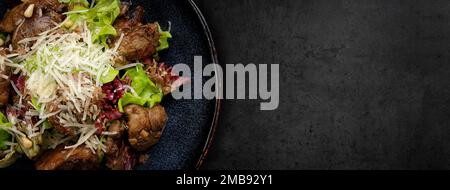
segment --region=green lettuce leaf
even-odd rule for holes
[[[127,76],[132,80],[131,85],[137,94],[141,94],[146,88],[148,88],[154,92],[158,92],[156,91],[158,90],[156,86],[149,78],[146,73],[143,69],[142,65],[137,65],[136,67],[127,69],[126,73],[124,74],[123,78]]]
[[[0,129],[0,150],[4,150],[8,148],[8,146],[4,144],[6,140],[7,141],[10,141],[12,137],[11,136],[11,135],[2,129]],[[0,126],[3,127],[11,127],[12,125],[13,124],[9,123],[6,117],[3,113],[0,112]]]
[[[0,150],[4,150],[8,148],[9,147],[4,144],[6,140],[7,141],[11,140],[11,135],[5,131],[4,130],[0,130]]]
[[[159,31],[161,35],[159,41],[160,45],[157,47],[157,51],[161,51],[169,48],[169,46],[168,39],[172,38],[172,36],[170,32],[168,31],[162,31],[161,27],[159,25],[158,23],[158,25]]]
[[[122,98],[118,102],[118,107],[120,112],[123,112],[125,106],[130,104],[134,104],[146,107],[152,107],[156,104],[162,101],[163,96],[162,89],[154,84],[149,78],[146,73],[143,69],[141,65],[139,65],[134,68],[127,69],[126,73],[124,74],[123,78],[127,76],[131,79],[131,86],[134,90],[136,94],[130,92],[126,92]]]
[[[40,110],[41,108],[41,104],[39,104],[37,98],[33,97],[32,99],[31,97],[31,102],[33,107],[37,110]]]
[[[115,78],[119,73],[119,71],[112,68],[109,68],[108,73],[106,75],[102,75],[100,78],[100,82],[103,83],[103,84],[108,83],[114,80]]]
[[[86,0],[59,0],[60,4],[61,3],[71,4],[80,3],[87,7],[89,6],[89,2]]]
[[[120,13],[120,4],[119,0],[97,0],[92,8],[87,8],[84,6],[74,6],[74,7],[69,15],[69,19],[77,25],[82,25],[86,21],[88,28],[93,34],[92,39],[93,43],[99,43],[103,45],[107,46],[107,40],[109,36],[113,36],[117,35],[117,31],[115,29],[112,25],[115,20]],[[62,0],[65,1],[75,1],[73,0]],[[77,11],[85,11],[83,12],[75,12]]]
[[[53,125],[47,120],[49,119],[45,120],[42,124],[42,125],[45,129],[49,129],[53,128]]]
[[[7,33],[1,32],[0,33],[0,39],[5,40],[6,40],[7,37]]]

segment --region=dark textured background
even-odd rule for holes
[[[445,0],[439,1],[399,0],[354,0],[350,1],[286,0],[196,0],[208,20],[217,44],[220,61],[225,64],[243,63],[280,64],[280,108],[275,111],[259,111],[259,101],[224,101],[217,136],[204,168],[209,169],[450,169],[450,13],[450,2]]]

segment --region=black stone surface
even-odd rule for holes
[[[334,1],[312,0],[226,0],[217,1],[196,0],[208,20],[217,44],[220,62],[228,64],[243,63],[280,64],[280,105],[277,111],[259,111],[259,101],[224,101],[216,140],[205,165],[204,169],[450,169],[450,22],[450,2],[443,0],[432,1],[420,0],[338,0]]]

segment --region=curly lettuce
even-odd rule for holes
[[[5,145],[5,141],[7,141],[11,139],[11,135],[9,134],[5,131],[0,129],[0,150],[4,150],[8,148],[9,147]]]
[[[109,68],[106,74],[102,74],[102,76],[100,78],[100,82],[104,84],[107,83],[112,82],[116,77],[117,75],[118,77],[119,72],[118,70],[111,68]]]
[[[12,137],[10,134],[3,129],[1,128],[7,128],[12,126],[13,125],[9,122],[4,114],[0,112],[0,150],[4,150],[8,148],[7,144],[6,146],[5,143],[6,141],[10,141]]]
[[[89,2],[86,0],[59,0],[59,2],[69,4],[81,4],[87,7],[89,6]]]
[[[163,31],[158,23],[159,32],[161,35],[159,41],[160,45],[157,47],[157,51],[161,51],[169,48],[169,44],[168,39],[172,38],[172,36],[170,32],[168,31]]]
[[[118,102],[118,107],[120,112],[124,112],[124,107],[130,104],[134,104],[146,107],[152,107],[156,104],[161,102],[163,97],[163,93],[161,88],[151,81],[143,69],[141,64],[135,67],[128,69],[122,78],[129,77],[131,80],[131,88],[134,90],[131,92],[126,92],[123,96]]]
[[[9,148],[9,146],[5,144],[6,141],[10,141],[12,140],[12,136],[7,132],[4,129],[11,127],[12,125],[4,114],[0,112],[0,150],[5,150]],[[20,154],[14,150],[7,154],[3,157],[0,157],[0,168],[5,168],[13,164],[20,156]]]
[[[82,4],[83,5],[79,5],[75,4],[72,10],[68,13],[68,17],[70,21],[74,22],[77,26],[83,25],[86,21],[88,29],[93,33],[92,40],[93,43],[99,43],[103,45],[107,46],[107,40],[109,36],[116,36],[117,32],[112,25],[120,13],[120,0],[97,0],[92,8],[88,8],[88,6],[85,6],[85,1],[81,0]],[[80,0],[60,0],[65,3],[71,3],[80,1]]]

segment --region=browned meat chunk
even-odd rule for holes
[[[120,141],[115,142],[118,143],[115,145],[119,148],[112,154],[111,153],[107,155],[106,156],[106,166],[111,169],[114,170],[132,170],[134,167],[138,162],[138,154],[132,150],[129,146],[125,145],[125,143]]]
[[[159,43],[160,34],[158,30],[158,26],[155,24],[148,24],[133,28],[130,32],[126,33],[125,34],[121,44],[118,49],[119,54],[125,57],[126,60],[131,61],[137,60],[141,60],[150,55],[156,53],[156,49]]]
[[[139,151],[144,151],[156,144],[159,140],[162,134],[163,129],[165,126],[167,121],[167,117],[166,113],[164,109],[161,105],[157,105],[152,108],[146,108],[136,105],[129,105],[125,107],[125,112],[128,117],[128,138],[130,145],[134,148]]]
[[[144,13],[144,9],[138,5],[134,11],[131,16],[119,19],[115,22],[114,26],[118,32],[118,36],[114,39],[112,41],[111,45],[115,45],[120,38],[123,33],[124,37],[118,49],[119,54],[121,57],[117,61],[119,65],[123,64],[129,61],[141,60],[155,53],[156,53],[156,49],[159,44],[160,33],[159,32],[157,23],[143,25],[142,22]]]
[[[127,1],[121,1],[120,6],[120,12],[119,16],[124,16],[128,11],[131,5],[131,2]]]
[[[115,141],[108,141],[109,143],[114,143],[113,148],[114,146],[114,150],[105,155],[106,161],[106,166],[111,169],[114,170],[129,170],[133,168],[135,164],[135,161],[134,154],[131,154],[130,150],[131,151],[129,146],[125,145],[125,144],[122,140],[118,139]],[[107,145],[111,146],[111,144]]]
[[[130,150],[130,147],[124,143],[122,137],[124,130],[124,124],[119,121],[115,121],[108,127],[108,132],[117,134],[115,135],[108,136],[105,144],[106,146],[106,154],[105,152],[106,166],[113,170],[131,170],[134,166],[136,162],[136,154]]]
[[[120,36],[121,33],[125,33],[130,31],[133,27],[141,25],[144,17],[144,11],[143,7],[139,6],[137,7],[136,7],[130,16],[126,16],[122,18],[117,19],[114,24],[115,29],[116,29]]]
[[[62,16],[57,13],[53,12],[51,12],[52,14],[47,16],[47,15],[40,17],[36,15],[29,19],[26,19],[22,25],[18,29],[13,36],[12,40],[12,44],[14,48],[18,48],[22,45],[17,43],[26,38],[38,36],[39,34],[52,28],[55,27],[55,23],[63,22],[62,21]]]
[[[115,133],[115,135],[112,135],[108,136],[105,144],[106,146],[106,154],[108,155],[112,155],[116,154],[119,150],[122,141],[121,138],[123,134],[124,128],[121,122],[119,121],[114,121],[108,129],[108,132],[113,133]]]
[[[10,69],[4,65],[3,64],[0,68],[0,75],[8,77],[8,78],[0,77],[0,107],[2,107],[8,104],[9,99],[10,85],[11,87],[9,77],[10,77]],[[7,50],[5,49],[0,49],[0,56],[4,56],[7,54]]]
[[[10,83],[9,79],[7,79],[0,77],[0,107],[6,106],[7,105],[9,101]],[[1,69],[0,74],[7,76],[9,76],[10,73],[9,68],[5,68],[5,70],[2,70]]]
[[[6,13],[5,13],[4,17],[0,22],[0,31],[11,33],[14,31],[19,24],[22,19],[24,19],[24,13],[30,4],[35,4],[35,10],[40,10],[46,12],[54,11],[55,12],[61,12],[63,9],[65,5],[61,3],[57,0],[28,0],[28,1],[17,6],[12,9]]]
[[[90,149],[84,146],[82,148],[81,146],[72,151],[72,149],[64,149],[64,145],[59,145],[55,150],[50,150],[40,157],[36,164],[36,169],[39,170],[91,170],[96,169],[100,167],[100,159],[98,159],[98,155],[92,153]]]
[[[27,0],[27,3],[30,4],[35,4],[36,8],[39,9],[39,8],[47,10],[52,10],[61,13],[66,6],[64,3],[59,2],[59,0]]]
[[[24,18],[23,14],[26,9],[28,5],[29,4],[24,3],[15,7],[9,11],[5,13],[4,17],[0,22],[0,29],[1,31],[10,33],[14,31],[17,26],[19,25],[20,21],[20,20]]]
[[[12,44],[15,49],[19,49],[16,51],[22,54],[25,49],[25,44],[20,45],[17,43],[23,39],[36,36],[41,33],[54,27],[56,23],[62,22],[64,16],[58,13],[63,11],[64,5],[57,0],[29,0],[17,6],[5,14],[4,19],[0,21],[0,30],[11,33],[14,32],[12,36]],[[25,10],[32,4],[36,5],[35,6],[32,17],[25,20],[24,14]],[[30,44],[27,45],[31,46]]]
[[[115,122],[114,120],[110,126],[109,125],[108,132],[113,133],[116,135],[110,135],[109,138],[116,139],[121,138],[125,129],[124,129],[123,125],[120,121],[116,120]]]

